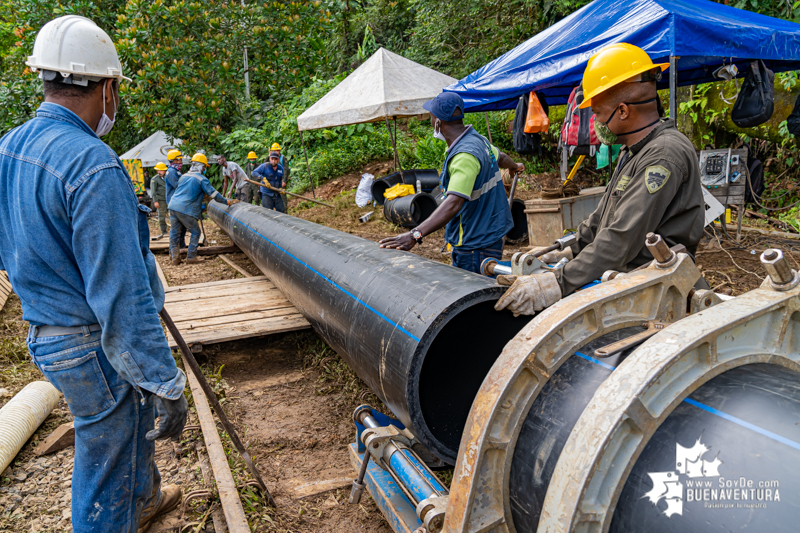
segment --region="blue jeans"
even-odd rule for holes
[[[274,209],[282,213],[285,213],[285,206],[282,197],[277,193],[274,194],[274,196],[270,196],[265,193],[261,193],[262,197],[262,206],[268,209]]]
[[[201,232],[198,219],[176,211],[170,211],[170,218],[171,227],[170,234],[169,251],[171,258],[180,253],[180,249],[184,242],[185,242],[183,237],[188,229],[190,236],[190,241],[188,246],[187,259],[196,258]]]
[[[135,389],[114,370],[101,347],[101,332],[85,333],[54,337],[34,337],[35,326],[31,326],[27,340],[28,348],[34,362],[44,375],[63,395],[74,417],[75,437],[75,451],[72,481],[72,523],[74,533],[136,533],[142,509],[161,500],[160,476],[154,461],[155,443],[147,440],[144,435],[154,427],[155,412],[153,395],[147,391]]]
[[[494,258],[500,260],[502,259],[502,255],[504,240],[502,239],[486,248],[474,250],[462,251],[454,246],[451,253],[452,265],[462,269],[480,274],[480,264],[487,258]]]

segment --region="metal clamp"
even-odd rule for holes
[[[416,507],[416,512],[422,521],[426,530],[430,533],[438,533],[443,529],[445,514],[448,502],[447,496],[433,496],[418,503]]]

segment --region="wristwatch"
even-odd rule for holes
[[[422,238],[423,236],[421,232],[416,228],[410,231],[413,239],[419,244],[421,245],[423,242]]]

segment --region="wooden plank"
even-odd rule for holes
[[[266,276],[257,276],[252,278],[241,278],[217,281],[183,285],[170,287],[170,292],[178,292],[197,288],[215,286],[220,286],[230,284],[250,283],[254,281],[269,280]]]
[[[12,288],[6,271],[2,270],[0,273],[0,309],[2,309],[6,302],[12,291]]]
[[[231,259],[224,254],[220,254],[218,257],[221,259],[239,273],[245,277],[250,278],[254,276],[241,267],[233,262]]]
[[[310,324],[300,314],[269,319],[246,326],[233,328],[217,329],[211,331],[189,332],[183,334],[186,344],[211,344],[268,335],[310,328]],[[169,337],[169,343],[171,347],[178,347],[175,342]]]
[[[234,321],[224,325],[212,324],[200,326],[189,329],[181,326],[181,331],[187,334],[196,334],[206,332],[214,334],[219,331],[228,330],[260,329],[269,324],[275,323],[279,323],[286,320],[294,320],[303,316],[293,308],[283,310],[283,313],[276,316],[267,317],[246,321]]]
[[[296,308],[289,306],[263,311],[250,312],[217,316],[213,316],[206,318],[191,319],[175,322],[179,327],[181,331],[193,331],[205,327],[215,326],[216,327],[233,324],[245,324],[252,321],[293,314],[299,314]]]
[[[166,278],[162,268],[159,262],[156,258],[155,262],[158,276],[162,283],[162,285],[165,291],[169,288],[169,285]]]
[[[240,302],[236,304],[227,305],[223,308],[217,309],[212,305],[207,305],[201,301],[199,302],[189,302],[190,305],[177,307],[168,303],[164,305],[171,314],[174,312],[177,318],[173,320],[179,325],[189,320],[211,317],[215,317],[276,309],[283,308],[292,308],[292,304],[287,300],[281,299],[270,303],[255,301]]]
[[[209,306],[218,306],[221,308],[234,309],[241,305],[262,304],[266,306],[271,305],[275,302],[281,302],[286,300],[282,293],[276,289],[272,288],[267,290],[254,290],[242,293],[224,292],[198,298],[190,298],[197,295],[189,294],[190,299],[177,300],[167,299],[166,303],[176,310],[192,309],[199,305],[201,305],[210,311],[207,312],[217,315],[225,313]]]
[[[169,232],[162,239],[155,241],[150,241],[149,247],[151,251],[163,251],[168,250],[169,246]],[[201,227],[201,234],[199,243],[203,244],[206,242],[205,235]],[[188,244],[190,237],[189,233],[187,231],[183,248],[188,247]]]
[[[39,456],[45,455],[57,452],[63,449],[74,445],[75,436],[74,421],[59,425],[44,441],[42,441],[33,451],[34,455]]]
[[[279,293],[278,289],[269,282],[257,282],[252,286],[233,286],[209,287],[177,292],[171,292],[166,302],[173,303],[202,299],[211,299],[217,297],[230,297],[236,295],[249,294],[255,297],[261,297],[270,298],[273,292]],[[246,289],[247,293],[238,292]]]

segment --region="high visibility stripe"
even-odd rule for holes
[[[472,192],[471,196],[471,200],[476,200],[494,188],[499,183],[502,181],[502,176],[499,170],[494,176],[479,189]]]

